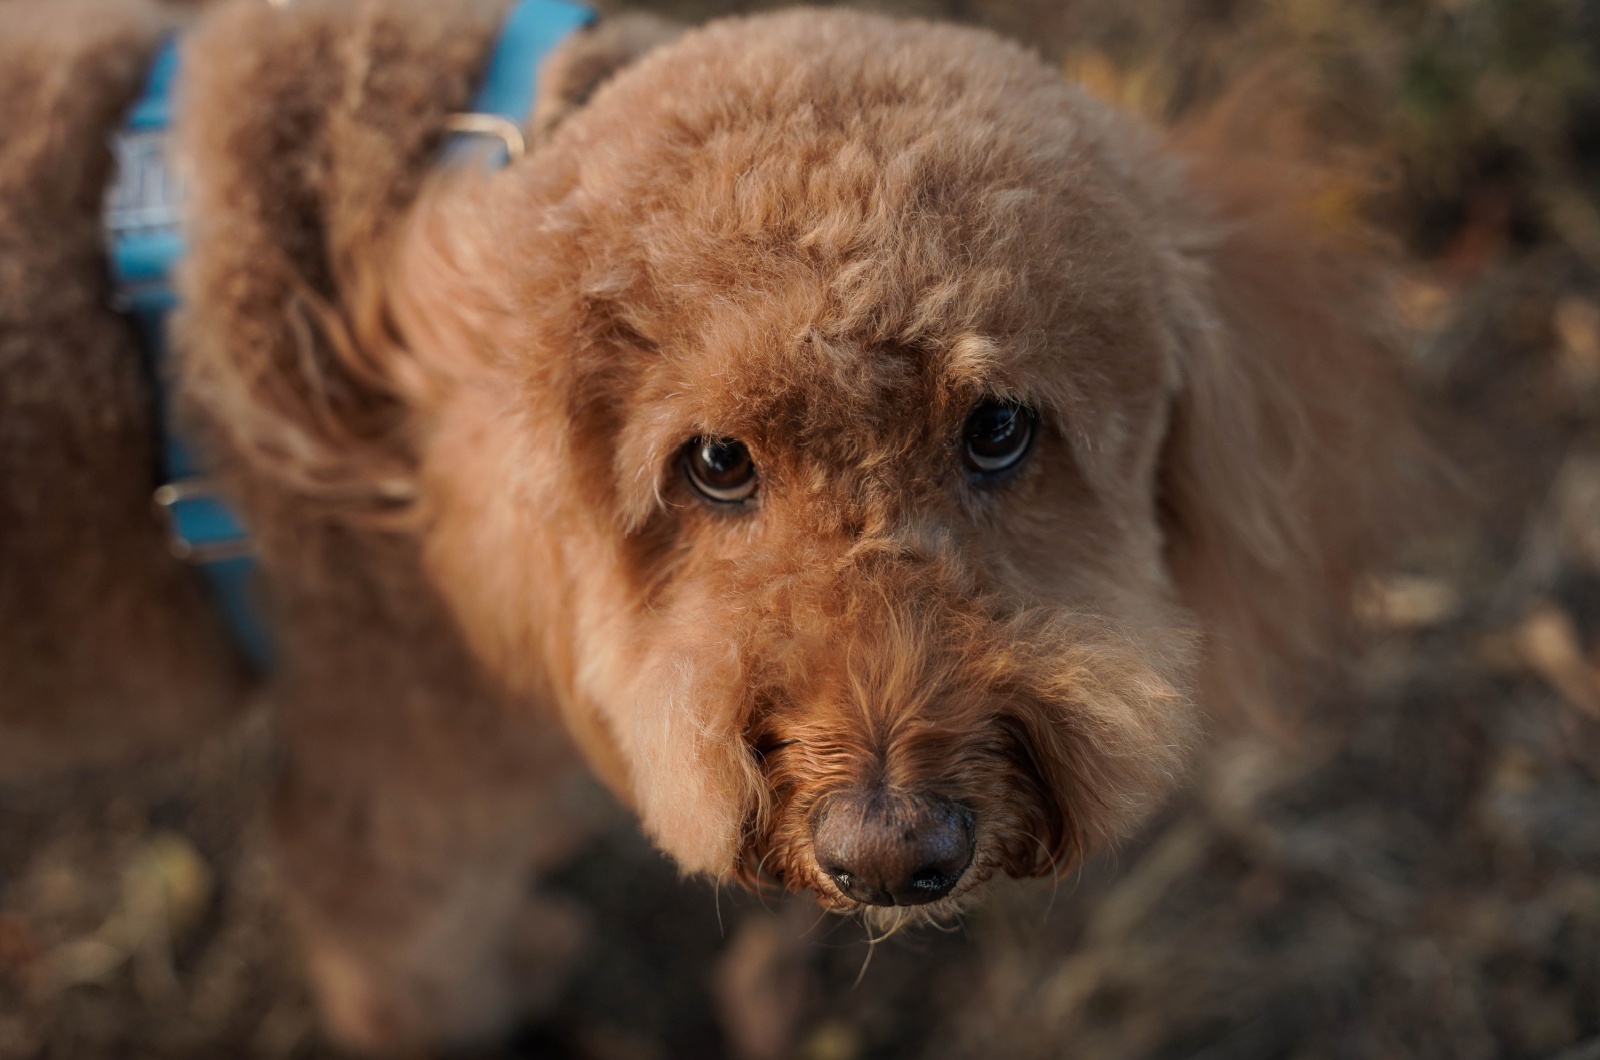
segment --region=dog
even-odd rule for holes
[[[111,168],[104,146],[176,16],[154,5],[83,2],[12,6],[2,53],[0,176],[0,614],[8,776],[173,746],[265,681],[289,752],[275,811],[278,865],[330,1031],[349,1047],[381,1050],[492,1035],[526,999],[513,959],[552,970],[574,943],[525,902],[524,883],[563,848],[562,785],[579,753],[684,872],[814,893],[822,905],[888,926],[951,917],[995,878],[1057,875],[1126,831],[1181,778],[1206,705],[1251,712],[1319,665],[1355,580],[1392,544],[1417,448],[1383,324],[1381,268],[1318,219],[1297,181],[1233,155],[1215,126],[1162,133],[1075,88],[1025,49],[980,30],[829,9],[726,19],[689,32],[644,17],[603,21],[565,44],[543,71],[527,156],[495,172],[437,166],[439,143],[478,75],[501,12],[495,3],[321,0],[209,7],[186,27],[178,148],[188,185],[189,240],[174,331],[177,400],[219,486],[249,526],[277,658],[254,679],[192,573],[169,556],[148,496],[154,429],[134,332],[108,300],[98,213]],[[511,923],[532,916],[544,949],[513,956]]]

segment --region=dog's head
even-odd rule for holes
[[[687,869],[814,890],[833,907],[921,905],[940,913],[996,872],[1023,877],[1064,870],[1091,843],[1117,833],[1179,775],[1201,685],[1244,696],[1268,659],[1303,658],[1378,522],[1390,404],[1369,338],[1364,279],[1280,209],[1252,210],[1253,185],[1175,161],[1155,135],[1075,90],[1025,52],[979,31],[812,11],[719,23],[652,54],[605,86],[534,155],[489,179],[442,186],[417,213],[396,265],[391,307],[405,351],[390,368],[417,405],[430,565],[476,649],[499,674],[558,703],[597,766],[635,804],[652,836]]]

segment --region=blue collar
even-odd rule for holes
[[[148,73],[143,90],[113,142],[118,174],[107,195],[105,217],[115,307],[131,314],[139,327],[156,398],[161,437],[161,467],[154,499],[166,517],[173,554],[202,567],[232,631],[248,655],[260,666],[270,662],[271,644],[253,599],[254,560],[245,527],[202,477],[200,465],[173,428],[168,390],[171,384],[166,357],[167,316],[178,302],[172,284],[173,271],[184,250],[181,228],[182,189],[166,162],[174,96],[179,74],[179,44],[175,37],[165,42]],[[469,113],[454,116],[445,155],[459,154],[470,136],[490,135],[503,145],[503,160],[522,154],[521,127],[532,107],[540,64],[570,34],[590,24],[595,16],[589,8],[560,0],[518,0],[506,14]]]

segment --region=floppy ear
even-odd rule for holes
[[[1180,133],[1176,145],[1188,158],[1187,193],[1202,205],[1199,235],[1183,253],[1177,300],[1181,389],[1174,402],[1160,477],[1170,568],[1186,601],[1202,618],[1211,648],[1207,690],[1220,706],[1255,714],[1272,705],[1279,678],[1307,676],[1338,634],[1358,577],[1390,552],[1428,494],[1428,460],[1399,378],[1383,273],[1376,244],[1348,223],[1340,233],[1325,209],[1340,189],[1325,169],[1229,153],[1230,129],[1224,117]]]
[[[449,115],[466,108],[497,30],[497,5],[468,0],[396,0],[386,4],[229,5],[207,14],[185,42],[179,135],[190,172],[191,231],[181,284],[186,305],[178,320],[181,374],[194,428],[233,493],[249,509],[286,503],[344,522],[400,527],[414,525],[418,507],[415,401],[426,379],[395,325],[395,263],[416,226],[405,223],[435,173]],[[532,141],[547,133],[616,70],[674,31],[668,23],[647,17],[624,15],[574,36],[543,63]]]
[[[365,522],[405,519],[415,493],[408,406],[390,354],[380,271],[404,214],[434,165],[449,114],[465,107],[496,29],[495,11],[471,0],[398,0],[387,4],[224,5],[206,13],[184,41],[178,134],[190,205],[189,247],[180,273],[179,366],[191,424],[212,464],[263,536],[286,521],[264,515],[266,507]]]

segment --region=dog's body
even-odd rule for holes
[[[1195,687],[1235,700],[1261,694],[1275,667],[1313,656],[1329,613],[1380,538],[1407,432],[1379,353],[1370,275],[1310,233],[1297,212],[1203,155],[1185,169],[1153,135],[1075,91],[1022,50],[975,31],[818,10],[721,23],[632,59],[671,34],[638,23],[588,36],[550,67],[531,156],[492,177],[441,180],[423,195],[448,113],[462,107],[495,26],[495,5],[302,3],[282,10],[243,4],[209,13],[186,40],[180,150],[191,176],[191,236],[176,343],[189,417],[260,550],[280,657],[271,682],[291,756],[279,806],[280,860],[331,1025],[348,1042],[372,1046],[485,1032],[507,1012],[505,924],[525,911],[522,883],[557,846],[568,736],[685,870],[809,889],[838,909],[949,911],[992,875],[1060,872],[1169,789],[1196,724]],[[100,733],[98,754],[166,743],[247,686],[196,583],[161,553],[161,529],[143,502],[152,442],[133,331],[108,306],[96,217],[110,162],[103,148],[167,22],[156,10],[122,4],[76,20],[44,4],[0,38],[0,127],[40,130],[0,144],[1,659],[9,772],[43,767]]]

